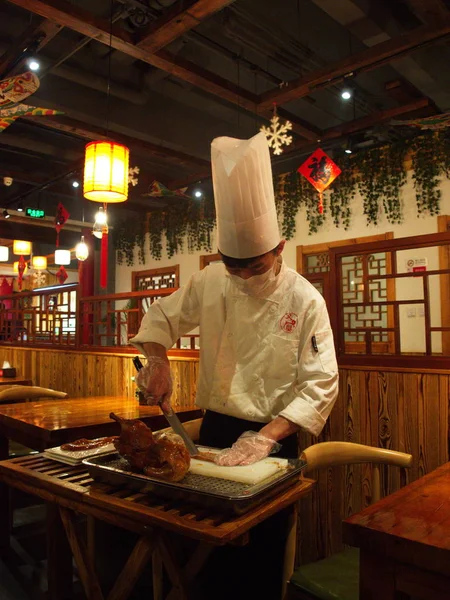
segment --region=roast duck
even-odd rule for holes
[[[122,457],[126,459],[132,468],[143,472],[149,476],[173,482],[181,481],[188,472],[190,465],[190,455],[181,437],[172,432],[157,432],[153,434],[150,428],[142,421],[138,419],[124,419],[111,412],[110,417],[121,425],[121,433],[113,442],[116,449]]]

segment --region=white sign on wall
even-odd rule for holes
[[[422,272],[427,270],[428,260],[427,258],[411,258],[406,260],[406,268],[408,273],[418,272]]]

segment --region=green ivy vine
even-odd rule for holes
[[[427,133],[408,140],[401,140],[387,146],[361,151],[354,155],[335,158],[342,171],[324,195],[324,214],[318,212],[318,194],[311,184],[296,171],[274,176],[275,200],[282,236],[289,241],[296,234],[296,220],[299,210],[304,209],[310,234],[317,233],[329,214],[336,227],[349,228],[351,223],[351,206],[357,191],[361,194],[367,224],[377,225],[383,211],[389,223],[398,224],[403,220],[402,189],[407,179],[406,158],[410,153],[412,164],[412,176],[415,189],[418,215],[437,215],[440,211],[441,192],[439,188],[442,176],[450,177],[450,133],[444,131]],[[120,223],[113,228],[118,264],[134,265],[134,249],[137,244],[139,262],[144,263],[147,238],[151,256],[158,260],[163,256],[163,235],[166,239],[166,252],[169,258],[184,250],[186,244],[188,252],[201,251],[212,252],[212,234],[215,227],[215,212],[213,198],[205,198],[199,202],[193,199],[179,202],[162,210],[151,211],[144,221],[137,219]]]
[[[351,205],[356,193],[356,173],[350,158],[346,156],[340,162],[340,167],[342,171],[338,178],[334,181],[329,193],[330,213],[336,227],[343,227],[345,231],[349,228],[351,217]]]

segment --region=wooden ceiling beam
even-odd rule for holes
[[[33,54],[37,53],[53,39],[64,27],[47,19],[43,19],[39,24],[31,23],[26,29],[9,47],[7,51],[0,58],[0,77],[6,77],[13,68],[22,63],[21,56],[27,53],[29,47]]]
[[[373,113],[370,115],[325,130],[319,142],[324,142],[339,139],[360,131],[367,129],[376,125],[427,107],[431,104],[429,98],[421,98],[404,105]],[[298,142],[293,144],[289,147],[289,151],[284,152],[283,157],[296,151],[312,147],[310,143],[306,142]]]
[[[131,35],[117,25],[113,25],[111,39],[110,35],[110,27],[108,22],[63,0],[9,0],[9,2],[46,18],[106,45],[110,45],[117,50],[162,70],[211,94],[219,97],[252,113],[259,114],[266,117],[267,112],[259,108],[260,96],[246,90],[190,61],[174,55],[163,49],[153,53],[146,49],[135,44]],[[308,139],[316,139],[317,132],[293,116],[294,132]],[[205,11],[208,2],[203,5]]]
[[[442,20],[444,18],[448,17],[449,13],[448,9],[443,0],[406,0],[413,13],[425,24],[438,25]]]
[[[147,156],[160,159],[186,168],[199,167],[205,167],[209,166],[209,161],[178,151],[132,137],[114,132],[114,139],[125,144],[132,149],[141,154]],[[55,116],[39,124],[40,127],[61,131],[80,138],[89,140],[100,139],[109,139],[104,129],[90,124],[85,123],[66,117]],[[36,121],[31,118],[22,119],[27,122],[31,122],[36,126]]]
[[[435,43],[450,36],[450,15],[445,18],[441,18],[438,25],[427,25],[375,45],[307,75],[287,83],[281,90],[278,88],[262,94],[259,108],[263,110],[269,108],[273,103],[282,104],[304,97],[312,93],[351,78],[360,73],[376,69],[428,44]]]
[[[235,0],[187,0],[178,3],[169,8],[162,17],[149,24],[137,42],[137,46],[150,52],[154,53],[166,46],[214,14],[233,2]]]
[[[7,0],[11,3],[84,35],[104,44],[112,47],[117,50],[171,74],[214,95],[219,96],[233,103],[253,111],[259,100],[259,96],[245,90],[187,60],[175,56],[164,50],[154,53],[139,47],[135,44],[131,35],[117,24],[113,25],[111,39],[109,22],[64,0]]]

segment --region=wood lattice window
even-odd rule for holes
[[[340,362],[348,364],[411,366],[415,364],[429,368],[442,366],[448,368],[450,352],[450,326],[448,295],[450,271],[450,231],[442,233],[377,242],[330,249],[330,288],[333,292],[332,317]]]
[[[139,291],[164,289],[175,288],[179,288],[179,265],[173,265],[175,266],[132,272],[132,291]]]
[[[366,271],[372,274],[384,274],[390,271],[390,261],[384,253],[369,257],[367,262],[359,255],[353,256],[346,261],[343,267],[343,295],[348,305],[344,310],[345,327],[353,331],[346,331],[344,341],[347,352],[360,353],[365,352],[364,335],[354,330],[357,325],[362,326],[370,324],[388,326],[392,324],[392,312],[385,308],[376,308],[370,311],[363,309],[358,305],[354,306],[362,297],[364,293],[364,285],[363,278]],[[324,297],[330,314],[334,308],[335,296],[332,292],[331,283],[331,271],[333,267],[330,261],[330,253],[333,248],[370,242],[382,241],[393,238],[392,231],[384,234],[297,247],[297,271],[303,275]],[[371,283],[369,293],[374,297],[393,298],[395,290],[389,282],[384,281],[380,284]],[[392,336],[387,332],[374,336],[373,342],[377,345],[377,350],[384,352],[389,350],[389,346],[392,342]]]

